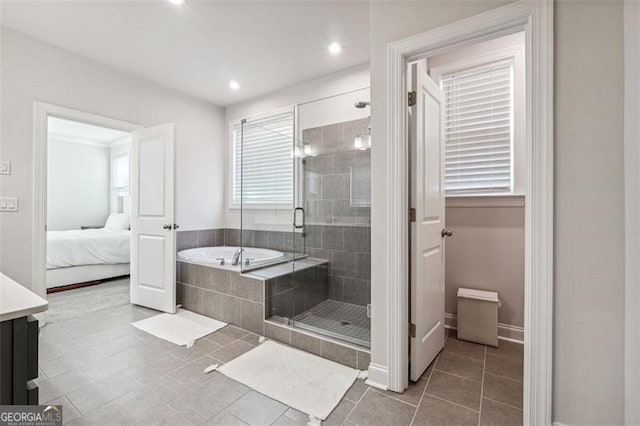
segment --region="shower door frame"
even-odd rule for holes
[[[553,0],[522,0],[517,2],[389,44],[387,50],[387,138],[386,151],[376,155],[385,165],[389,191],[384,195],[379,191],[374,200],[383,201],[387,204],[373,221],[381,225],[380,236],[374,243],[372,256],[384,256],[389,262],[373,274],[372,291],[373,312],[372,335],[372,360],[369,370],[369,384],[402,393],[408,387],[408,236],[406,232],[408,216],[408,179],[407,96],[406,67],[409,62],[452,47],[524,30],[526,42],[527,92],[527,111],[525,237],[525,295],[524,424],[550,424],[552,420],[553,266],[553,42]]]
[[[347,96],[360,95],[360,92],[367,91],[366,96],[367,102],[370,102],[370,85],[323,96],[318,98],[296,104],[294,108],[295,122],[294,127],[294,149],[299,148],[303,154],[300,158],[296,158],[294,166],[294,203],[296,208],[305,207],[306,200],[306,184],[304,164],[304,143],[303,132],[307,129],[355,120],[370,117],[370,113],[357,113],[357,118],[349,117],[345,120],[335,122],[331,120],[322,122],[325,124],[314,123],[314,125],[303,128],[305,114],[304,107],[324,101],[328,101]],[[296,300],[296,296],[298,280],[297,275],[301,272],[296,267],[296,261],[294,261],[293,271],[294,299],[293,306],[294,314],[289,323],[290,327],[311,332],[324,339],[334,339],[342,341],[347,345],[353,345],[370,349],[370,341],[362,340],[350,340],[348,336],[342,335],[334,330],[323,328],[314,329],[296,326]],[[302,255],[306,257],[308,248],[306,242],[306,238],[302,238],[302,248],[294,253],[298,256]],[[327,151],[320,150],[320,155],[327,154]],[[295,236],[296,230],[294,225],[294,248],[296,240]],[[319,152],[315,151],[309,155],[313,157]],[[304,233],[308,232],[305,225]],[[340,225],[348,225],[346,222]],[[362,99],[361,95],[356,98]],[[305,308],[304,312],[309,311]]]

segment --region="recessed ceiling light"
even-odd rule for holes
[[[342,48],[340,44],[336,42],[332,43],[328,46],[329,52],[333,54],[337,54],[341,52]]]
[[[233,90],[238,90],[240,88],[240,84],[236,81],[235,80],[231,80],[230,82],[229,80],[229,87]]]
[[[167,0],[174,5],[175,5],[179,6],[184,4],[185,2],[185,0]]]

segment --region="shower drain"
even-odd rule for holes
[[[351,326],[352,324],[352,322],[344,320],[342,320],[341,319],[340,324],[342,327]]]

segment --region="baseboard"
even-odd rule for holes
[[[552,424],[554,426],[569,426],[566,424],[554,421]]]
[[[498,323],[498,338],[502,340],[506,340],[522,344],[524,343],[524,328],[501,323]],[[457,329],[457,316],[453,314],[445,313],[445,327],[449,329]]]
[[[99,279],[94,281],[90,281],[81,283],[64,285],[55,287],[47,288],[46,293],[48,294],[52,294],[65,291],[77,289],[87,287],[98,285],[102,283]]]
[[[379,365],[374,363],[370,363],[368,371],[368,377],[366,383],[371,386],[379,389],[386,390],[388,389],[389,374],[388,369],[386,366]]]

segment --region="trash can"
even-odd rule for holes
[[[500,305],[499,297],[497,292],[463,288],[459,288],[457,292],[457,339],[498,347],[498,309]]]

